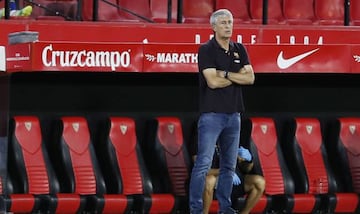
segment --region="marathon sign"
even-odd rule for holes
[[[7,46],[6,53],[6,72],[27,71],[76,71],[99,72],[198,72],[198,44],[142,43],[85,43],[63,42],[34,42],[32,43],[17,44]],[[360,73],[360,45],[267,45],[263,44],[246,46],[255,73]]]
[[[145,44],[144,47],[144,72],[197,72],[198,54],[198,45],[190,44]]]

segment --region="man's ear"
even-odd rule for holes
[[[216,25],[211,25],[214,35],[216,31]]]

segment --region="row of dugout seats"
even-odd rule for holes
[[[272,24],[309,25],[344,25],[344,0],[268,0],[268,9],[267,13],[268,18],[267,23]],[[221,8],[227,8],[234,14],[234,22],[237,24],[261,24],[263,15],[263,0],[204,0],[193,2],[184,0],[184,5],[183,18],[185,23],[208,23],[210,14],[214,11]],[[351,24],[355,25],[359,24],[360,16],[360,2],[356,1],[351,1],[350,8],[351,12],[350,13]]]
[[[268,0],[268,24],[320,25],[344,25],[344,0]],[[220,8],[227,8],[232,11],[236,24],[262,24],[262,16],[263,0],[199,0],[195,1],[189,0],[183,0],[183,13],[181,22],[186,23],[209,23],[209,17],[212,12]],[[105,21],[140,22],[147,22],[166,23],[168,14],[168,0],[139,0],[135,1],[129,0],[99,0],[98,21]],[[93,20],[93,1],[63,0],[21,0],[20,6],[30,4],[34,6],[34,11],[32,17],[36,19],[61,19],[91,21]],[[351,1],[350,6],[350,25],[360,25],[360,1]],[[171,22],[176,23],[177,21],[178,4],[177,0],[172,0],[172,15]]]
[[[88,120],[83,117],[63,117],[45,124],[34,116],[14,116],[10,122],[8,162],[8,177],[1,184],[1,203],[5,203],[8,212],[21,213],[188,213],[187,202],[187,186],[191,168],[191,158],[187,148],[193,140],[184,138],[183,121],[175,117],[158,117],[147,121],[144,142],[139,141],[136,120],[126,117],[112,117],[96,122],[96,131],[91,131]],[[252,117],[243,120],[242,144],[250,149],[253,155],[255,173],[263,175],[266,181],[265,193],[251,213],[359,213],[360,173],[360,118],[340,118],[323,123],[317,118],[296,118],[285,121],[279,126],[273,118]],[[233,194],[233,207],[240,210],[244,205],[246,196]],[[211,213],[216,213],[219,204],[214,200],[211,209]],[[51,131],[50,137],[44,137],[44,130]]]

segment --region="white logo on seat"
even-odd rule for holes
[[[277,59],[277,64],[279,68],[284,69],[288,68],[306,57],[319,50],[319,48],[312,50],[299,55],[297,55],[293,57],[286,59],[284,59],[283,55],[283,51],[280,52]]]
[[[264,133],[262,134],[266,134],[268,126],[267,128],[267,125],[261,125],[260,127],[262,132]]]
[[[120,129],[122,134],[125,135],[127,131],[127,126],[125,125],[120,125]]]
[[[72,123],[72,126],[75,132],[78,132],[79,130],[79,123]]]
[[[311,134],[312,132],[313,126],[311,125],[306,125],[306,130],[308,134]]]
[[[168,124],[167,129],[168,127],[168,131],[172,134],[174,131],[174,125],[172,124]]]
[[[350,133],[353,134],[354,134],[356,130],[356,126],[354,125],[350,125],[349,128]]]
[[[32,123],[30,122],[25,122],[24,125],[28,132],[29,130],[30,132],[32,125]]]

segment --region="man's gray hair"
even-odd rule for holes
[[[210,23],[212,26],[216,24],[218,17],[223,16],[227,16],[231,18],[231,20],[233,20],[233,16],[231,12],[227,9],[220,9],[216,11],[212,13],[212,14],[210,18]]]

